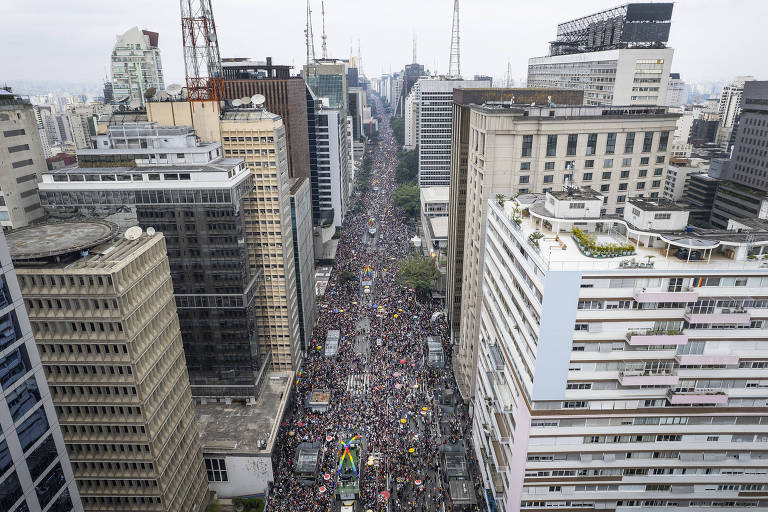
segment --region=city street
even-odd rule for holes
[[[373,158],[370,190],[360,196],[355,193],[343,225],[335,264],[323,299],[318,301],[319,312],[313,343],[297,378],[295,399],[281,426],[275,457],[275,482],[270,495],[269,510],[307,512],[320,510],[401,511],[477,510],[477,504],[465,509],[451,503],[447,483],[441,480],[441,450],[446,446],[459,446],[469,433],[470,423],[451,372],[451,351],[444,314],[433,322],[430,317],[442,308],[439,301],[418,301],[415,292],[396,283],[397,261],[405,256],[415,229],[404,222],[405,216],[392,205],[397,147],[381,102],[376,98],[378,112],[384,113],[377,142],[368,146]],[[341,501],[334,496],[342,447],[354,436],[361,436],[364,448],[354,471],[360,476],[359,493],[352,508],[341,508]],[[294,476],[296,447],[303,442],[323,444],[315,485],[304,485]],[[442,341],[445,362],[440,369],[427,366],[426,337],[430,335]],[[313,390],[329,390],[330,402],[327,412],[313,412],[306,407],[307,395]],[[341,331],[338,353],[332,357],[325,357],[325,340],[328,330]],[[474,468],[467,472],[467,487],[475,489],[476,503],[482,503],[483,490]],[[360,279],[366,264],[372,267],[375,275],[370,294],[364,294]],[[359,280],[342,283],[338,275],[344,270],[354,273]],[[370,217],[375,217],[376,234],[368,233]],[[471,441],[463,444],[472,459]]]

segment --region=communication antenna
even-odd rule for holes
[[[182,90],[182,86],[179,84],[170,84],[166,89],[166,93],[167,93],[172,96],[176,96],[180,94]]]
[[[135,240],[139,238],[142,234],[142,228],[139,226],[134,226],[127,229],[124,234],[124,238],[128,240]]]
[[[461,78],[460,63],[460,52],[459,9],[459,0],[454,0],[454,8],[452,28],[452,32],[448,78]]]
[[[170,95],[166,92],[168,91],[160,91],[156,96],[157,99],[163,101],[161,100],[166,100],[170,98]]]
[[[252,100],[252,98],[250,97],[244,97],[240,99],[242,105],[245,106],[251,104]]]
[[[417,62],[417,35],[415,31],[413,33],[413,46],[412,52],[413,54],[412,61],[415,65]]]
[[[256,107],[261,107],[265,104],[266,100],[265,96],[261,94],[256,94],[250,98],[253,103]]]
[[[139,99],[132,99],[129,104],[129,107],[133,109],[137,109],[140,108],[142,103],[141,102]]]
[[[322,38],[322,58],[327,60],[327,37],[325,25],[325,17],[324,0],[321,2],[322,14],[322,28],[323,30],[321,40]]]
[[[242,100],[240,99],[234,99],[236,100],[232,100],[232,106],[234,107],[238,107],[242,106]]]
[[[305,41],[307,52],[307,65],[308,65],[315,60],[314,38],[313,33],[312,25],[312,21],[311,17],[312,13],[310,5],[310,0],[307,0],[307,13],[305,33]]]
[[[156,232],[155,228],[151,227],[148,227],[146,230],[147,235],[150,236],[150,237],[155,235],[156,233]]]
[[[187,98],[189,102],[217,102],[223,97],[222,90],[222,67],[215,24],[211,6],[211,0],[180,0],[182,29],[182,38],[184,51],[186,79]]]

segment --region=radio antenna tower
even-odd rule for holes
[[[460,63],[460,54],[459,11],[459,0],[454,0],[454,7],[452,29],[451,47],[450,51],[449,68],[448,74],[449,78],[461,78]]]
[[[358,72],[360,76],[363,76],[362,57],[360,41],[360,39],[358,36],[357,43],[357,60]]]
[[[505,88],[509,88],[513,87],[514,83],[514,81],[512,77],[512,73],[511,62],[508,60],[507,68],[505,78]]]
[[[183,44],[185,63],[187,97],[189,102],[218,102],[222,95],[222,67],[215,25],[211,5],[211,0],[180,0]]]
[[[416,64],[417,62],[417,36],[415,31],[414,30],[413,37],[413,52],[412,63]]]
[[[322,12],[322,30],[323,28],[322,37],[322,58],[327,60],[327,37],[325,23],[325,18],[324,1],[321,2]]]
[[[307,63],[308,65],[315,60],[314,38],[313,34],[311,13],[310,0],[307,0],[307,16],[306,21],[305,36],[307,55]]]

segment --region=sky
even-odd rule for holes
[[[4,22],[0,37],[0,81],[41,80],[100,83],[107,71],[115,36],[135,26],[160,33],[160,46],[167,84],[184,81],[184,67],[181,45],[179,1],[175,0],[137,0],[119,1],[89,0],[30,0],[6,2],[2,9]],[[417,60],[431,69],[446,74],[449,59],[453,0],[325,0],[328,57],[348,58],[351,46],[356,55],[359,41],[365,75],[371,77],[398,70],[412,61],[413,35],[417,34]],[[768,31],[764,25],[768,15],[768,0],[678,0],[674,7],[669,45],[676,50],[671,71],[680,73],[687,82],[728,81],[735,76],[750,74],[768,81]],[[484,73],[503,80],[509,61],[515,81],[525,77],[528,58],[547,54],[549,41],[554,39],[557,23],[619,5],[622,1],[596,0],[463,0],[461,7],[461,71],[465,77]],[[306,0],[212,0],[222,57],[248,57],[261,60],[270,55],[275,63],[294,65],[297,72],[306,60],[304,32],[306,15]],[[321,57],[321,0],[312,0],[316,56]]]

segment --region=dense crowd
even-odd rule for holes
[[[360,483],[360,510],[386,510],[381,491],[389,490],[390,511],[440,510],[447,490],[439,477],[440,445],[461,440],[468,433],[469,421],[465,413],[450,416],[448,432],[443,432],[436,426],[440,411],[435,394],[439,390],[457,390],[451,372],[451,350],[444,318],[432,319],[433,313],[440,309],[439,302],[418,300],[414,291],[396,283],[397,260],[406,256],[415,230],[403,222],[404,216],[392,205],[397,147],[385,114],[373,153],[372,189],[354,199],[343,224],[334,266],[324,297],[319,302],[319,314],[313,337],[314,343],[302,366],[292,407],[281,426],[275,451],[275,481],[270,494],[270,510],[300,512],[333,511],[339,443],[357,435],[362,437],[367,455],[377,454],[377,464],[367,466],[367,458],[359,461],[363,468],[363,477]],[[304,485],[294,476],[296,447],[303,442],[321,442],[323,446],[319,473],[315,485]],[[346,270],[359,276],[366,265],[371,265],[376,273],[371,297],[362,296],[359,282],[341,282],[340,273]],[[426,361],[425,342],[427,336],[434,336],[444,342],[445,368],[429,368]],[[307,396],[314,389],[330,390],[330,406],[327,412],[314,413],[305,407]],[[354,396],[346,389],[349,375],[369,373],[366,395]],[[339,329],[342,337],[336,357],[324,357],[325,333]],[[367,231],[370,216],[378,220],[378,235],[372,238]],[[355,350],[356,343],[363,340],[367,350]]]

